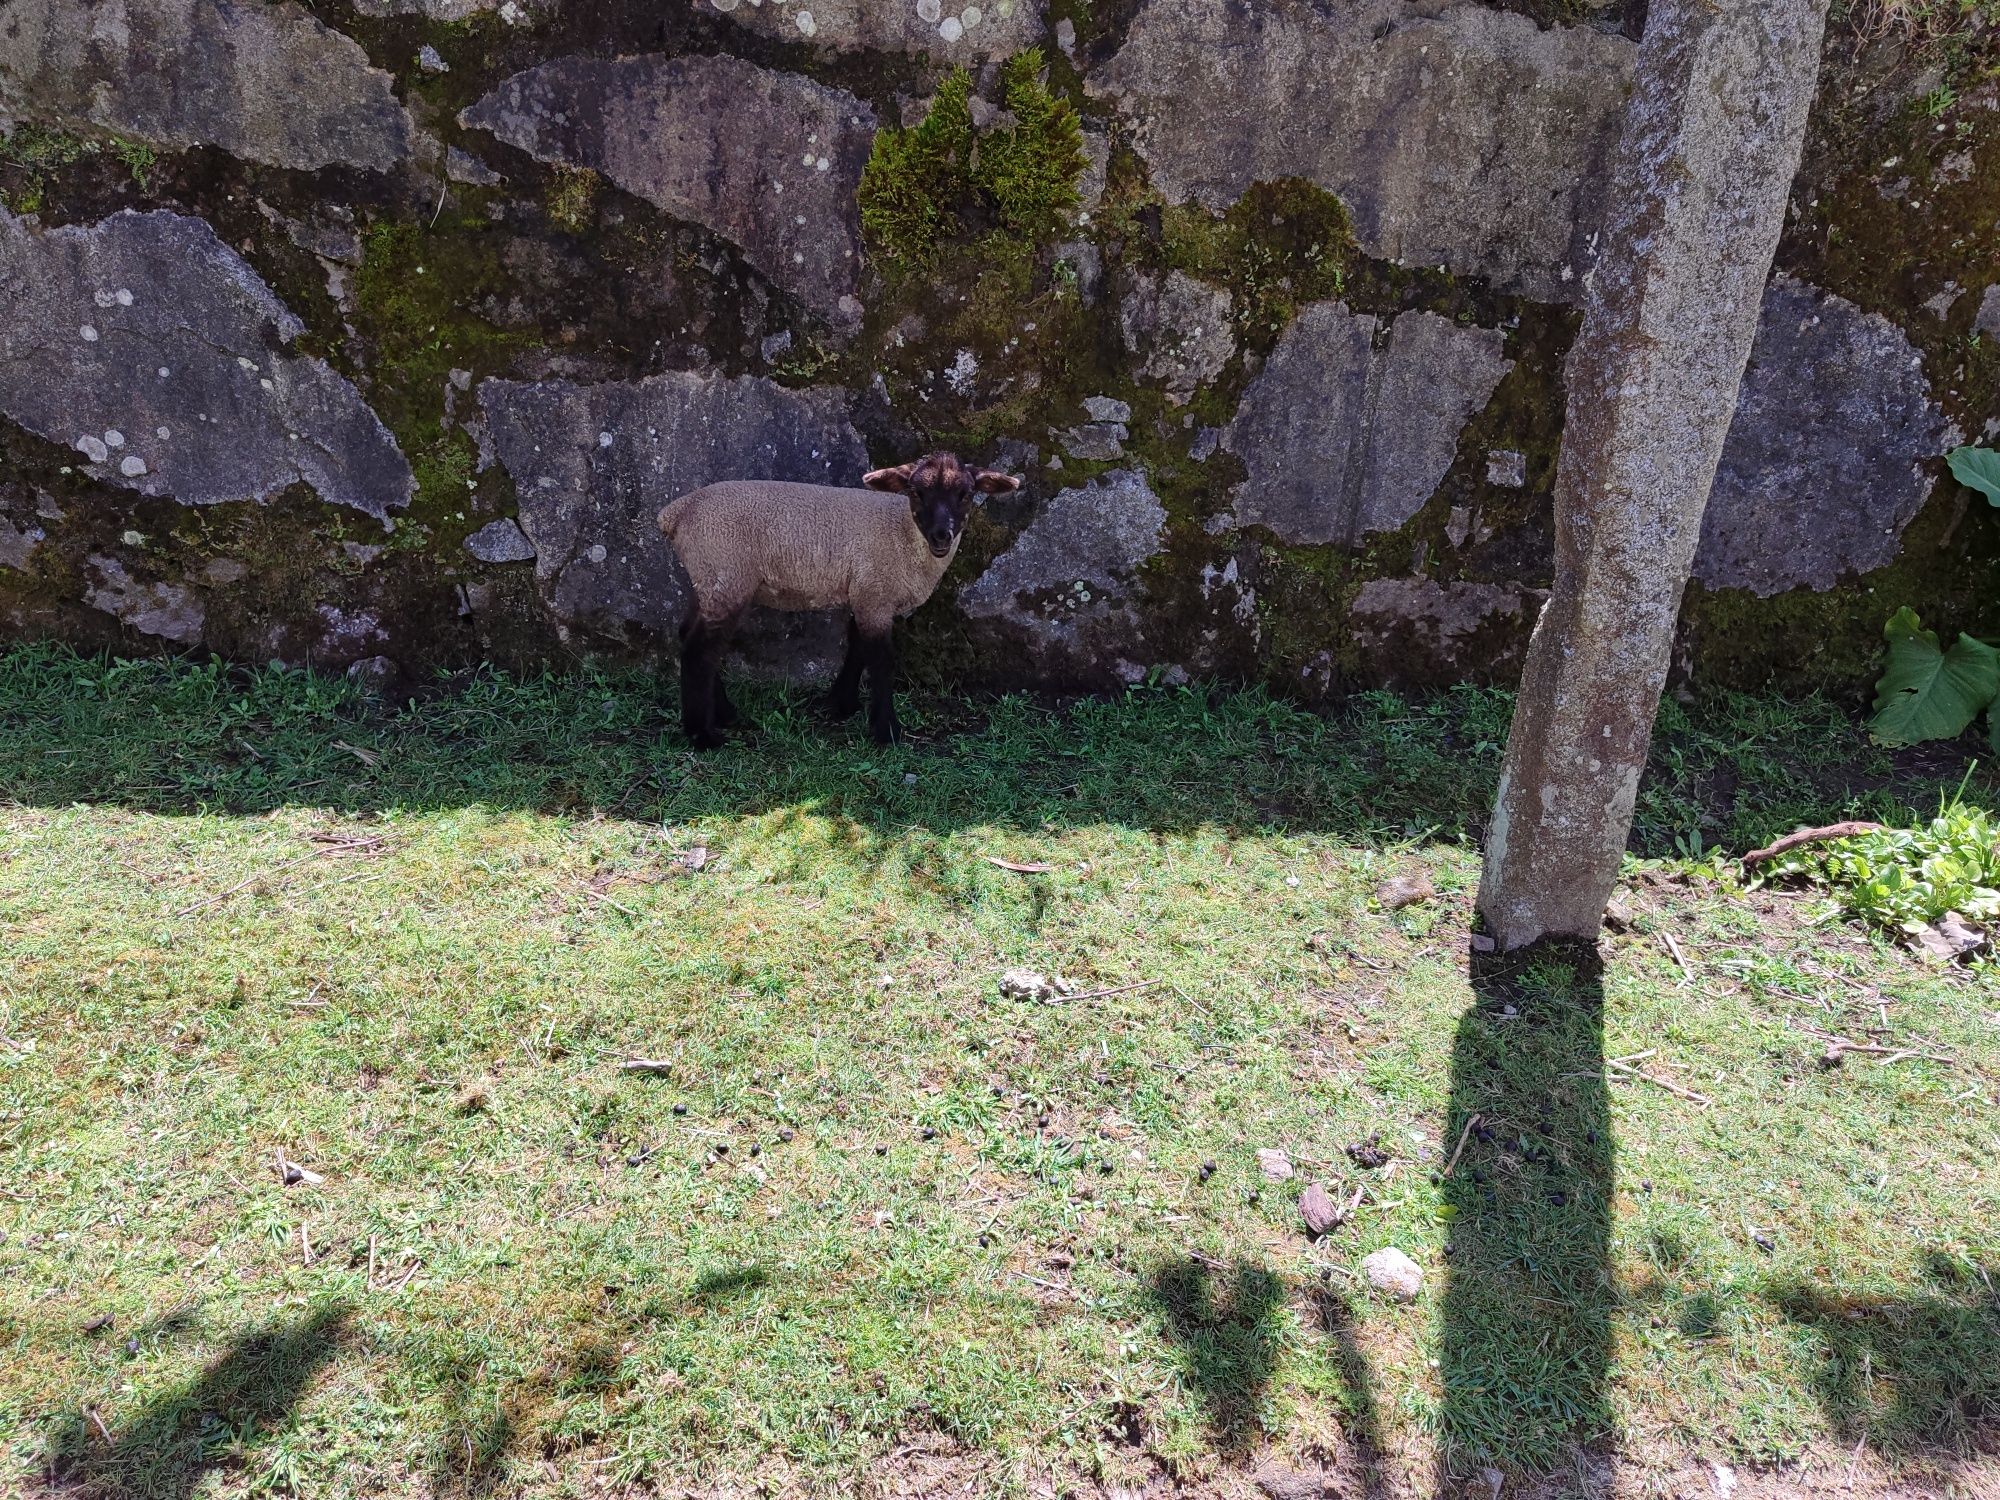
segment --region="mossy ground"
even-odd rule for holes
[[[1498,972],[1465,963],[1474,845],[1509,711],[1504,695],[1366,696],[1327,719],[1251,694],[1145,691],[1057,708],[1020,699],[913,703],[914,743],[889,752],[819,726],[793,698],[754,694],[757,735],[707,759],[684,754],[650,679],[472,677],[387,714],[340,681],[28,651],[0,659],[0,919],[9,934],[0,1045],[0,1485],[114,1495],[565,1493],[761,1481],[773,1494],[906,1475],[926,1494],[1010,1494],[1052,1471],[1088,1489],[1171,1477],[1193,1495],[1225,1493],[1261,1455],[1340,1454],[1375,1494],[1430,1493],[1492,1461],[1514,1478],[1588,1447],[1636,1465],[1635,1493],[1675,1455],[1739,1464],[1837,1448],[1839,1466],[1972,1478],[2000,1407],[1999,1177],[1988,1140],[2000,1061],[1990,977],[1926,969],[1878,936],[1809,924],[1797,898],[1739,889],[1701,852],[1849,812],[1914,820],[1963,774],[1961,756],[1889,757],[1826,703],[1719,698],[1667,711],[1638,817],[1632,929],[1606,940],[1602,973],[1570,956]],[[1362,1255],[1392,1243],[1429,1270],[1414,1305],[1373,1300],[1356,1277]],[[1354,1221],[1316,1244],[1299,1234],[1294,1197],[1311,1178],[1363,1196]],[[1012,963],[1069,975],[1097,995],[1057,1006],[1002,1000],[993,979]],[[1947,1055],[1817,1067],[1826,1029]],[[1392,871],[1427,873],[1439,897],[1391,916],[1370,895]],[[269,1165],[278,1150],[325,1179],[285,1188]],[[1259,1147],[1290,1150],[1301,1177],[1266,1180]],[[1375,1135],[1392,1165],[1364,1170],[1343,1149]],[[1696,1104],[1605,1060],[1618,1057],[1711,1101]],[[1472,1114],[1482,1119],[1452,1176],[1439,1173]],[[1052,866],[1016,875],[988,855]]]

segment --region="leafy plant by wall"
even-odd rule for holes
[[[1878,684],[1870,733],[1883,744],[1900,745],[1957,738],[1982,711],[1988,714],[1989,732],[1997,749],[2000,743],[2000,649],[1964,633],[1948,651],[1912,608],[1904,605],[1887,623],[1884,631],[1889,644],[1887,667]],[[2000,508],[2000,452],[1966,445],[1948,456],[1954,478]]]

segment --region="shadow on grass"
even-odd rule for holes
[[[1254,1446],[1263,1433],[1258,1413],[1281,1351],[1285,1291],[1283,1281],[1266,1267],[1240,1260],[1224,1275],[1193,1259],[1175,1256],[1157,1270],[1149,1287],[1151,1301],[1163,1313],[1168,1332],[1181,1350],[1183,1373],[1206,1409],[1217,1445],[1225,1453],[1240,1455]]]
[[[89,1409],[66,1417],[50,1446],[49,1470],[56,1492],[92,1496],[146,1496],[150,1500],[188,1500],[213,1470],[242,1465],[248,1445],[287,1419],[321,1368],[339,1351],[351,1312],[344,1303],[325,1301],[291,1322],[275,1321],[242,1335],[191,1381],[170,1388],[146,1402],[130,1421],[105,1429]]]
[[[0,653],[0,802],[55,808],[103,802],[153,812],[261,813],[292,805],[360,813],[472,805],[662,821],[767,813],[826,816],[854,834],[855,854],[868,858],[884,835],[984,825],[1033,829],[1103,823],[1168,832],[1204,827],[1323,830],[1399,840],[1431,829],[1446,839],[1477,830],[1489,810],[1512,698],[1470,686],[1413,698],[1361,692],[1327,713],[1304,709],[1255,691],[1147,688],[1103,699],[905,697],[911,743],[883,750],[847,726],[827,726],[805,693],[746,686],[743,703],[761,727],[710,756],[690,753],[677,730],[669,682],[639,672],[522,679],[484,669],[433,684],[406,706],[369,701],[353,683],[299,671],[240,671],[212,661],[112,661],[36,645]],[[1966,770],[1962,745],[1893,753],[1869,744],[1850,710],[1820,698],[1791,703],[1730,695],[1689,710],[1666,704],[1635,826],[1635,848],[1660,854],[1717,841],[1746,848],[1800,824],[1860,814],[1892,821],[1930,813]],[[1967,799],[1992,806],[1995,781],[1979,776]]]
[[[1260,1412],[1283,1348],[1287,1287],[1283,1279],[1262,1265],[1240,1259],[1225,1272],[1190,1257],[1174,1257],[1157,1269],[1148,1288],[1151,1303],[1162,1313],[1168,1333],[1180,1350],[1184,1376],[1205,1407],[1216,1445],[1225,1454],[1239,1459],[1251,1453],[1265,1437]],[[1381,1493],[1381,1428],[1368,1361],[1356,1335],[1354,1314],[1348,1303],[1330,1288],[1313,1284],[1304,1293],[1310,1331],[1330,1341],[1346,1397],[1345,1425],[1353,1452],[1349,1456],[1369,1497]]]
[[[1811,1331],[1817,1361],[1811,1379],[1830,1422],[1844,1438],[1894,1454],[1928,1451],[1953,1456],[2000,1452],[2000,1294],[1994,1291],[2000,1265],[1968,1272],[1961,1265],[1932,1266],[1939,1290],[1919,1296],[1887,1297],[1840,1292],[1809,1282],[1788,1282],[1772,1289],[1773,1300],[1784,1317]]]
[[[1447,1143],[1465,1145],[1444,1188],[1450,1217],[1440,1355],[1444,1398],[1437,1492],[1454,1495],[1469,1471],[1487,1465],[1546,1473],[1581,1449],[1602,1453],[1614,1430],[1607,1397],[1612,1295],[1609,1248],[1613,1158],[1604,1063],[1601,968],[1594,948],[1547,945],[1506,959],[1473,957],[1474,1004],[1461,1019],[1453,1044]]]

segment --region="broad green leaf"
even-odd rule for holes
[[[1941,649],[1936,633],[1922,628],[1920,619],[1907,605],[1891,618],[1884,630],[1889,646],[1887,668],[1877,687],[1875,715],[1868,728],[1875,739],[1890,746],[1954,738],[2000,695],[2000,651],[1962,634],[1948,653]]]
[[[1991,505],[2000,506],[2000,450],[1963,445],[1947,457],[1951,472],[1960,483],[1985,495]]]

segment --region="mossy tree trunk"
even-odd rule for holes
[[[1541,938],[1594,936],[1619,868],[1705,508],[1754,337],[1817,80],[1827,0],[1653,0],[1614,169],[1611,210],[1567,372],[1568,414],[1555,488],[1557,579],[1533,636],[1490,831],[1478,909],[1501,950],[1520,948]]]

